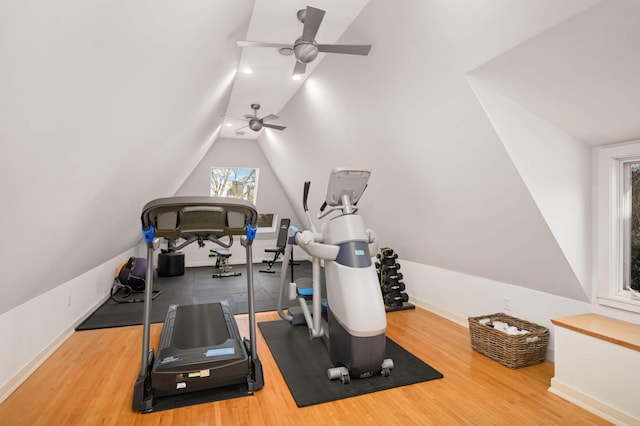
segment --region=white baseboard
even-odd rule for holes
[[[6,383],[0,389],[0,403],[10,396],[23,382],[55,352],[74,332],[74,327],[67,330],[59,336],[52,342],[40,353],[19,371]]]
[[[60,334],[48,345],[4,384],[0,389],[0,404],[7,398],[33,373],[75,332],[75,328],[79,325],[95,311],[100,306],[106,301],[108,296],[99,301],[90,308],[77,320]]]
[[[468,322],[467,318],[461,316],[445,310],[438,307],[430,304],[413,296],[409,295],[409,302],[419,307],[429,311],[435,314],[445,318],[453,322],[468,328]]]
[[[550,387],[548,390],[558,396],[581,407],[606,420],[618,425],[635,425],[640,424],[640,419],[632,416],[614,407],[592,397],[552,377]]]

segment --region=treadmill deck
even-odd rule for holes
[[[229,306],[220,302],[216,303],[189,305],[170,305],[162,331],[158,353],[151,372],[151,384],[156,396],[171,395],[247,382],[247,378],[250,372],[249,357]]]

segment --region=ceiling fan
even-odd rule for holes
[[[255,111],[253,115],[245,115],[243,119],[248,122],[248,124],[236,130],[236,134],[243,134],[242,129],[248,127],[252,130],[258,132],[264,127],[279,130],[283,130],[287,127],[278,125],[265,123],[267,121],[274,120],[280,118],[276,115],[270,114],[262,118],[258,118],[257,113],[258,109],[260,109],[260,104],[251,104],[251,108]]]
[[[325,11],[307,5],[307,9],[300,9],[297,13],[298,20],[303,23],[303,35],[294,41],[293,45],[289,44],[249,41],[237,41],[238,47],[273,47],[278,48],[279,52],[284,55],[294,54],[296,59],[293,75],[304,74],[306,68],[306,64],[312,62],[317,56],[319,52],[348,54],[359,55],[368,55],[372,45],[352,45],[330,44],[319,44],[315,41],[315,37],[325,14]]]

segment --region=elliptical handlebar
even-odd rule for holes
[[[335,245],[323,244],[323,238],[322,234],[318,234],[307,230],[295,233],[295,240],[296,244],[313,257],[323,260],[334,260],[337,258],[339,251],[339,247]]]
[[[308,223],[311,230],[315,233],[317,232],[312,219],[309,213],[309,211],[307,203],[309,192],[311,182],[309,181],[305,181],[304,185],[303,196],[303,206]]]
[[[304,182],[303,199],[303,207],[305,212],[308,212],[308,207],[307,203],[310,186],[311,182],[310,181],[306,181]]]

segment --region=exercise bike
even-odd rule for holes
[[[361,216],[357,215],[357,203],[365,190],[371,171],[336,168],[331,173],[325,201],[320,209],[317,218],[322,219],[335,212],[339,213],[322,225],[321,233],[317,231],[310,216],[307,204],[310,182],[305,182],[303,198],[303,205],[310,229],[301,231],[294,227],[290,227],[284,258],[289,258],[294,243],[312,257],[312,277],[311,290],[290,282],[290,289],[295,285],[299,307],[290,308],[287,314],[283,309],[284,300],[287,293],[286,269],[282,267],[278,308],[279,316],[293,324],[306,323],[310,338],[321,338],[328,350],[333,367],[326,372],[329,380],[340,379],[343,384],[348,384],[352,378],[364,378],[379,374],[388,377],[394,365],[392,359],[385,359],[386,339],[386,314],[375,268],[370,253],[378,252],[375,233],[366,227]],[[321,262],[323,262],[326,276],[326,301],[322,301],[320,275]],[[312,306],[307,305],[310,298]]]

